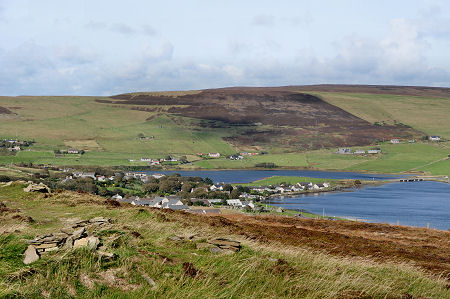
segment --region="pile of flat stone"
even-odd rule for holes
[[[100,240],[95,234],[95,230],[100,227],[108,224],[111,222],[109,218],[101,217],[96,217],[89,220],[76,221],[69,227],[61,229],[60,232],[39,236],[32,240],[28,241],[29,245],[25,253],[24,263],[27,264],[37,261],[40,257],[41,254],[62,249],[76,249],[82,247],[86,247],[91,250],[97,250],[100,244]],[[98,253],[103,256],[107,256],[112,257],[112,254],[101,251]]]
[[[29,182],[29,185],[25,188],[22,190],[25,192],[34,192],[47,193],[51,193],[51,189],[46,185],[42,183],[42,182],[38,184],[31,182]]]
[[[229,250],[235,252],[239,251],[241,248],[240,242],[228,239],[222,238],[217,238],[215,239],[211,239],[206,242],[210,244],[211,244],[222,250]]]

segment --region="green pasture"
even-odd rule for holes
[[[450,109],[450,98],[445,98],[397,95],[375,94],[351,93],[317,92],[313,92],[312,94],[318,95],[328,102],[341,108],[371,123],[380,122],[384,121],[388,124],[402,123],[410,126],[429,135],[438,135],[450,140],[450,125],[449,121]]]

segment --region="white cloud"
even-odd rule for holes
[[[111,31],[126,35],[131,35],[136,33],[137,32],[135,29],[128,25],[123,23],[115,23],[110,26]]]
[[[252,25],[260,26],[264,26],[269,27],[274,25],[275,23],[275,18],[273,15],[265,14],[260,14],[262,15],[258,15],[254,16],[251,22]]]
[[[380,45],[383,52],[382,62],[385,67],[396,72],[408,72],[410,71],[415,72],[423,68],[424,52],[427,46],[423,40],[419,40],[418,35],[417,28],[409,22],[403,19],[395,19],[391,21],[391,32],[385,39],[381,41]]]

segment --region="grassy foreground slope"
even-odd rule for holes
[[[446,278],[449,274],[449,233],[442,231],[348,222],[300,219],[281,217],[253,217],[241,215],[200,216],[154,209],[141,209],[127,206],[113,207],[106,204],[104,198],[67,192],[48,195],[23,193],[23,185],[13,185],[0,188],[0,199],[5,205],[0,215],[0,297],[51,297],[82,298],[102,297],[115,298],[284,298],[448,298],[450,295]],[[116,254],[116,258],[110,261],[101,260],[95,253],[82,249],[50,252],[34,263],[25,266],[22,261],[27,239],[45,233],[55,232],[73,219],[89,219],[96,216],[110,217],[114,223],[98,233],[107,250]],[[234,254],[212,253],[202,246],[207,238],[225,237],[241,241],[242,250]],[[197,236],[191,241],[172,241],[169,237],[174,236]],[[189,263],[197,271],[186,270],[185,263]],[[148,282],[148,276],[155,282],[154,286]]]

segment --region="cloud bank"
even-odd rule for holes
[[[385,25],[386,29],[375,34],[363,34],[357,31],[351,31],[319,43],[314,40],[324,30],[304,12],[299,16],[278,15],[274,13],[262,13],[246,16],[240,27],[233,28],[233,23],[213,25],[229,35],[217,33],[219,37],[214,38],[214,33],[201,26],[178,20],[176,31],[165,30],[160,22],[137,23],[111,19],[89,20],[68,29],[73,38],[57,39],[24,36],[22,40],[9,37],[15,46],[0,48],[0,95],[68,95],[108,95],[136,91],[197,89],[230,86],[270,86],[330,83],[450,86],[450,64],[439,62],[448,56],[440,50],[446,48],[450,40],[449,29],[450,19],[445,17],[441,8],[433,6],[418,13],[412,18],[390,18]],[[0,5],[0,16],[5,14],[13,25],[15,20]],[[212,25],[214,19],[207,18]],[[74,24],[68,19],[67,24]]]

